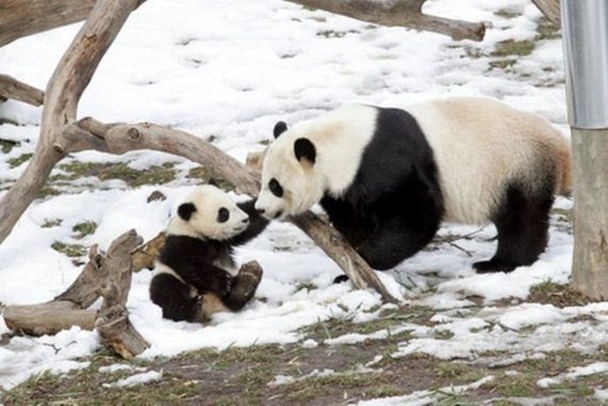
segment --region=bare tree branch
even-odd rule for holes
[[[44,92],[38,89],[21,82],[10,76],[6,75],[0,75],[0,98],[8,99],[12,99],[27,103],[35,106],[39,106],[43,104]]]
[[[476,23],[433,16],[422,13],[421,9],[423,4],[426,0],[339,0],[287,0],[287,1],[309,7],[323,10],[333,13],[376,24],[392,27],[396,26],[410,28],[417,30],[430,31],[449,36],[455,40],[468,39],[478,41],[483,40],[485,33],[485,25],[481,23]]]
[[[96,0],[5,0],[0,3],[0,47],[1,47],[19,38],[86,19],[95,4]]]
[[[97,0],[4,0],[0,2],[0,47],[8,44],[17,39],[48,30],[80,21],[85,20],[89,15],[95,5]],[[146,0],[140,0],[136,7],[145,1]]]
[[[132,10],[139,4],[139,0],[100,0],[93,9],[88,20],[81,29],[59,63],[47,87],[45,94],[40,137],[33,157],[23,174],[0,201],[0,243],[8,236],[17,221],[34,199],[36,194],[45,183],[54,165],[65,156],[51,147],[65,125],[75,120],[78,100],[88,84],[97,66]]]

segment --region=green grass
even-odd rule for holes
[[[18,157],[12,158],[11,158],[6,161],[9,166],[10,169],[15,168],[30,160],[33,156],[33,154],[29,153],[25,154],[23,154]]]
[[[536,40],[546,40],[561,39],[561,34],[560,27],[554,24],[545,17],[541,17],[538,22]]]
[[[21,143],[17,141],[8,140],[0,139],[0,152],[7,154],[11,152],[14,147],[17,147],[21,145]]]
[[[524,56],[530,55],[534,50],[536,45],[535,45],[534,41],[529,40],[517,41],[512,40],[508,40],[497,43],[494,50],[490,55],[494,57]]]
[[[349,34],[356,34],[359,32],[355,30],[342,31],[330,30],[324,30],[316,33],[316,36],[318,36],[326,38],[341,38]]]
[[[59,241],[55,241],[51,246],[51,248],[71,258],[85,256],[88,250],[86,247],[80,244],[67,244]]]
[[[77,239],[81,239],[87,236],[95,233],[97,226],[96,222],[90,221],[79,223],[72,227],[72,229],[76,234],[71,237]]]
[[[391,385],[391,380],[390,376],[374,373],[345,372],[339,374],[324,376],[314,376],[281,385],[284,392],[287,392],[286,400],[290,403],[296,402],[301,403],[305,403],[321,397],[326,396],[332,391],[337,390],[358,393],[366,392],[366,388],[382,385]]]
[[[52,175],[49,179],[51,183],[62,184],[84,177],[96,177],[101,180],[122,180],[131,187],[136,187],[144,185],[155,185],[164,184],[173,181],[176,177],[175,164],[170,162],[155,166],[152,166],[144,170],[137,170],[129,167],[127,163],[119,163],[113,164],[72,161],[64,164],[58,165],[58,169],[62,170],[64,173],[57,173]]]
[[[46,219],[44,223],[40,226],[43,228],[48,228],[57,227],[61,225],[63,221],[62,219]]]
[[[227,191],[234,191],[235,189],[234,185],[225,179],[221,176],[204,167],[197,167],[191,169],[186,176],[187,178],[200,180],[203,183],[210,183],[214,184],[220,188]]]

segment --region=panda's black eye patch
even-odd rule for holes
[[[274,178],[272,178],[269,183],[268,185],[269,189],[273,195],[280,198],[283,196],[284,192],[282,187],[278,181]]]
[[[217,220],[219,223],[223,223],[229,220],[230,214],[229,210],[223,207],[219,209],[218,213]]]

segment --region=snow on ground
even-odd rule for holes
[[[298,122],[349,101],[387,104],[400,98],[414,102],[440,96],[475,95],[496,98],[518,108],[543,115],[565,132],[567,124],[560,40],[540,40],[531,55],[516,57],[510,70],[493,69],[491,52],[499,40],[533,40],[540,14],[529,1],[437,0],[427,2],[426,12],[474,21],[488,21],[491,26],[483,43],[456,42],[437,34],[374,26],[318,11],[309,11],[279,0],[237,1],[233,0],[162,2],[149,0],[132,15],[101,64],[81,102],[78,113],[109,122],[149,121],[182,129],[213,141],[219,147],[242,161],[248,152],[260,150],[276,121]],[[550,280],[563,284],[569,279],[572,239],[566,228],[553,225],[550,246],[537,263],[509,274],[477,275],[471,270],[471,262],[492,256],[494,228],[448,225],[439,232],[442,237],[471,234],[471,238],[455,240],[418,255],[380,277],[392,292],[398,292],[410,304],[436,308],[442,329],[454,335],[449,340],[433,338],[439,328],[410,325],[414,339],[403,343],[393,357],[421,351],[443,358],[473,358],[479,351],[502,350],[535,356],[552,349],[567,348],[589,351],[608,339],[607,304],[561,309],[548,305],[525,304],[504,308],[491,306],[497,299],[525,298],[531,286]],[[249,346],[256,344],[301,342],[314,346],[297,329],[330,318],[350,317],[360,321],[377,317],[380,297],[371,291],[354,291],[349,284],[331,284],[341,270],[298,230],[286,223],[273,223],[261,237],[237,252],[239,261],[257,259],[266,271],[254,301],[238,314],[219,314],[212,325],[206,326],[162,320],[160,309],[149,302],[147,289],[151,276],[146,270],[135,275],[128,305],[133,324],[152,345],[141,357],[168,356],[203,347]],[[88,220],[99,224],[96,232],[77,242],[85,245],[98,244],[103,248],[124,231],[134,228],[147,240],[163,229],[179,202],[195,182],[181,177],[164,185],[128,188],[120,181],[106,181],[36,201],[22,217],[9,237],[0,247],[0,302],[6,305],[44,302],[64,291],[82,269],[50,246],[55,241],[74,242],[72,226]],[[46,369],[61,371],[86,365],[80,359],[100,348],[96,333],[73,328],[51,337],[16,337],[0,347],[0,387],[7,389]],[[16,41],[0,50],[0,70],[42,89],[79,25],[73,25]],[[38,134],[41,109],[10,101],[0,105],[0,116],[22,125],[0,125],[0,139],[19,141],[22,145],[0,156],[0,186],[4,191],[22,173],[26,165],[12,167],[7,161],[33,151]],[[116,157],[93,152],[77,153],[67,159],[91,162],[124,162],[137,170],[171,160],[186,169],[195,165],[167,154],[140,151]],[[473,297],[480,297],[487,307],[474,314],[467,310]],[[147,203],[146,199],[156,189],[167,195],[167,200]],[[601,320],[593,326],[576,315],[594,314]],[[517,334],[528,326],[539,326],[534,334]],[[572,202],[561,197],[557,206],[568,210]],[[355,335],[342,338],[343,343],[363,339]],[[141,379],[160,379],[160,373],[145,375]],[[54,220],[61,220],[60,225],[42,227]],[[9,331],[0,321],[0,334]]]

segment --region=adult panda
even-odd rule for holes
[[[163,312],[163,317],[177,321],[203,322],[208,321],[212,314],[222,311],[239,311],[252,298],[262,277],[262,268],[254,261],[243,264],[238,270],[233,255],[233,247],[244,244],[254,238],[264,230],[268,222],[254,207],[254,200],[237,204],[223,191],[212,185],[204,185],[196,188],[178,208],[177,214],[168,225],[166,242],[159,255],[149,290],[152,302],[160,306]]]
[[[356,104],[345,105],[322,116],[289,129],[282,121],[275,126],[275,140],[263,154],[261,190],[255,207],[271,219],[304,212],[319,202],[336,228],[340,231],[372,268],[383,270],[391,268],[418,252],[430,242],[443,221],[477,224],[495,223],[498,233],[498,248],[493,258],[473,264],[478,272],[508,272],[519,266],[532,264],[544,250],[548,241],[549,213],[556,193],[568,194],[571,186],[571,154],[568,141],[545,120],[537,116],[516,110],[496,101],[478,98],[451,98],[414,105],[387,108]]]

